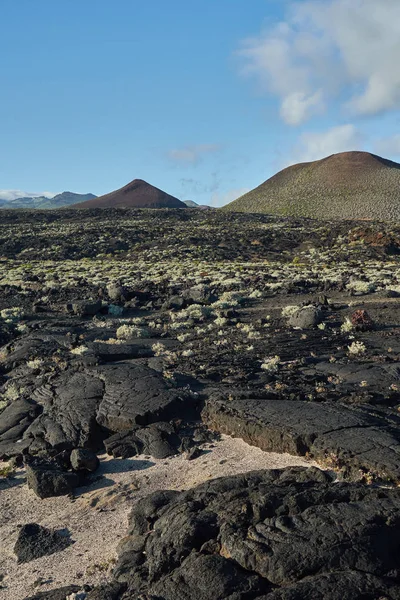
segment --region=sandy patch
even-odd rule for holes
[[[163,460],[141,456],[125,460],[101,456],[101,465],[95,476],[103,476],[88,487],[77,489],[77,496],[74,500],[64,497],[39,500],[24,482],[24,472],[20,471],[11,488],[3,485],[0,489],[0,575],[4,576],[0,593],[1,600],[22,600],[38,591],[46,590],[69,584],[96,584],[107,579],[116,556],[116,547],[120,539],[126,535],[128,514],[136,500],[158,489],[187,489],[213,478],[260,469],[282,468],[293,465],[310,466],[315,463],[290,455],[263,452],[239,439],[224,436],[212,446],[204,446],[206,453],[192,461],[187,461],[182,455]],[[61,552],[40,558],[25,564],[17,565],[13,549],[18,533],[18,526],[34,521],[44,526],[56,529],[68,528],[75,543]]]

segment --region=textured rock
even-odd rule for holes
[[[69,372],[62,374],[50,383],[43,386],[34,393],[34,398],[43,408],[43,413],[32,424],[25,433],[25,437],[35,441],[36,446],[35,451],[50,447],[58,450],[69,449],[76,447],[86,447],[97,448],[101,442],[103,434],[96,420],[96,415],[103,393],[103,385],[101,381],[93,376],[78,372]]]
[[[192,303],[207,304],[212,302],[216,300],[216,298],[211,292],[209,287],[203,284],[199,284],[192,287],[187,290],[185,290],[183,294],[183,298],[187,301]]]
[[[294,313],[290,316],[288,320],[288,324],[292,327],[296,327],[302,329],[306,329],[316,327],[322,320],[323,316],[323,312],[319,308],[312,306],[306,306],[299,309]]]
[[[162,459],[177,453],[181,442],[180,438],[176,434],[172,426],[168,423],[159,422],[151,425],[145,428],[140,429],[136,431],[137,438],[143,442],[143,454],[149,454],[155,458]]]
[[[79,448],[72,450],[70,457],[71,467],[76,471],[81,471],[92,472],[96,471],[99,465],[99,460],[95,453],[88,449]]]
[[[14,549],[16,555],[19,563],[25,563],[45,555],[49,555],[63,550],[73,543],[69,537],[58,532],[43,527],[36,523],[29,523],[21,527]]]
[[[105,392],[98,411],[97,420],[101,425],[114,432],[131,430],[137,424],[145,425],[152,422],[175,416],[183,416],[186,409],[193,407],[193,401],[177,391],[168,387],[162,375],[138,361],[127,361],[99,367],[98,372],[105,385]]]
[[[19,454],[30,445],[27,443],[18,443],[21,439],[24,433],[32,422],[40,412],[40,407],[32,401],[21,398],[14,401],[0,413],[0,458],[5,458],[15,456]]]
[[[326,402],[322,403],[279,400],[238,399],[231,401],[209,399],[202,414],[204,422],[214,430],[240,437],[249,443],[267,451],[286,452],[297,455],[309,454],[319,460],[330,460],[332,466],[345,468],[351,476],[360,476],[360,471],[398,482],[400,478],[400,435],[396,421],[391,424],[387,415],[371,414],[364,409]]]
[[[79,479],[77,474],[64,471],[55,461],[34,459],[31,463],[26,465],[26,471],[28,487],[34,491],[37,496],[44,498],[71,494],[75,488],[79,485]]]
[[[107,453],[115,458],[119,457],[122,458],[127,458],[143,453],[143,442],[136,436],[135,431],[129,431],[127,432],[119,432],[111,436],[104,441],[104,443]]]
[[[165,600],[185,600],[190,597],[202,600],[226,599],[293,600],[321,598],[325,600],[390,597],[400,599],[400,573],[398,567],[398,539],[400,532],[400,490],[375,488],[359,484],[333,482],[329,475],[315,469],[290,468],[285,470],[262,471],[214,480],[186,492],[155,492],[137,503],[130,516],[128,537],[120,543],[118,561],[115,571],[116,580],[127,584],[128,589],[123,598],[161,598]]]
[[[107,286],[107,292],[110,299],[110,300],[119,302],[120,301],[125,301],[128,296],[128,292],[126,288],[123,286],[116,283],[113,283]]]
[[[102,304],[101,299],[97,301],[80,301],[72,303],[71,308],[73,313],[79,316],[93,316],[97,314],[102,308]]]
[[[168,310],[172,309],[174,310],[178,310],[183,309],[187,304],[187,303],[186,299],[182,297],[184,296],[174,295],[169,298],[163,305],[163,309]]]

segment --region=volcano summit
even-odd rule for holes
[[[135,179],[124,187],[104,195],[75,205],[74,208],[105,208],[109,207],[130,208],[186,208],[186,205],[178,199],[140,179]]]
[[[357,219],[400,220],[400,164],[366,152],[352,151],[332,155],[317,161],[295,164],[282,170],[256,188],[227,205],[224,210],[239,212],[258,213],[300,217],[336,219]]]

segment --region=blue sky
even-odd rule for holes
[[[343,150],[364,149],[400,161],[400,1],[392,0],[147,0],[0,0],[0,197],[12,196],[15,189],[31,193],[70,191],[103,194],[122,186],[139,177],[180,198],[220,206],[252,188],[289,163],[316,159]]]

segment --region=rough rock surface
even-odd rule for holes
[[[351,407],[334,403],[299,402],[284,400],[251,399],[221,400],[209,399],[203,411],[203,419],[212,429],[243,438],[247,442],[267,451],[286,452],[298,455],[309,455],[321,461],[327,461],[330,467],[341,467],[353,476],[370,473],[381,478],[398,481],[400,477],[400,437],[397,420],[391,420],[385,413],[381,414],[377,411],[373,414],[364,407]]]
[[[186,390],[173,387],[167,383],[160,372],[148,366],[147,362],[157,358],[144,359],[154,355],[149,341],[134,340],[128,345],[115,346],[97,343],[92,345],[93,354],[83,357],[82,364],[70,365],[68,370],[45,380],[39,378],[32,384],[32,371],[28,370],[25,396],[15,400],[0,413],[0,457],[7,458],[24,454],[55,453],[76,448],[86,448],[96,451],[101,447],[104,439],[113,433],[130,431],[138,425],[146,425],[155,421],[195,414],[196,402]],[[44,335],[40,340],[27,340],[25,347],[19,341],[6,360],[8,366],[14,366],[13,374],[21,376],[14,369],[24,369],[19,364],[31,349],[33,343],[44,344],[46,339]],[[105,358],[107,363],[97,366],[96,362]],[[108,352],[116,347],[117,355]],[[119,360],[128,356],[130,360]]]
[[[45,408],[42,415],[33,423],[25,433],[25,437],[36,439],[36,446],[42,439],[49,447],[61,450],[81,446],[89,446],[96,447],[101,439],[101,434],[99,426],[96,421],[96,411],[102,396],[103,388],[101,381],[83,373],[69,373],[62,375],[50,385],[46,385],[36,391],[33,398]]]
[[[52,590],[43,592],[39,592],[33,596],[29,596],[26,600],[66,600],[71,594],[78,593],[81,588],[75,585],[66,586]]]
[[[73,493],[73,490],[79,485],[79,478],[77,474],[63,470],[57,462],[44,459],[35,459],[26,465],[26,471],[28,487],[32,489],[39,498],[45,498],[65,495]]]
[[[98,368],[99,376],[104,383],[105,391],[97,413],[97,421],[104,427],[114,432],[130,430],[136,424],[145,425],[149,423],[178,415],[184,416],[185,410],[184,403],[185,397],[175,390],[168,387],[162,375],[138,361],[128,361],[121,363],[115,363],[102,366]]]
[[[312,328],[319,324],[323,318],[323,313],[320,308],[313,306],[305,306],[300,308],[290,316],[288,320],[288,324],[292,327],[303,329],[307,329]]]
[[[14,549],[19,563],[28,562],[45,555],[61,551],[73,543],[69,537],[62,532],[53,531],[41,526],[36,523],[29,523],[21,527]]]
[[[400,598],[400,576],[398,568],[398,540],[400,532],[400,491],[396,489],[381,489],[353,483],[333,483],[329,475],[315,469],[290,468],[285,470],[256,472],[212,481],[186,492],[157,492],[141,500],[133,509],[130,517],[128,537],[121,541],[118,562],[115,569],[115,580],[127,584],[128,590],[121,598],[161,598],[165,600],[184,600],[191,597],[201,600],[283,599],[322,598]]]
[[[93,472],[98,468],[99,464],[99,460],[95,453],[88,449],[81,448],[77,448],[72,451],[70,456],[70,460],[72,468],[76,471],[80,471]]]
[[[11,457],[20,454],[23,449],[29,446],[29,441],[17,444],[31,423],[38,415],[40,411],[40,407],[34,402],[22,398],[16,400],[12,403],[1,413],[0,420],[0,456],[4,456]]]

